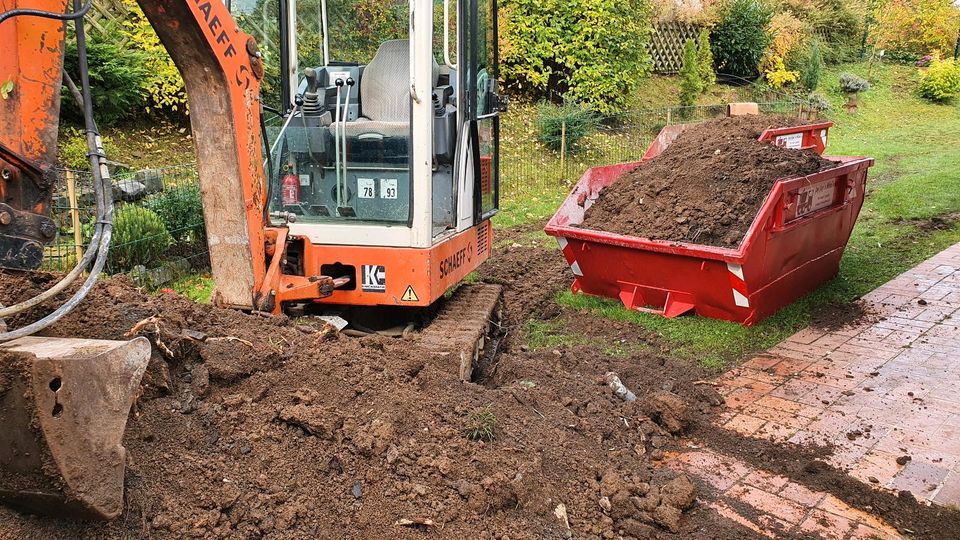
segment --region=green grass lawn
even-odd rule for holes
[[[960,239],[960,229],[949,218],[935,230],[923,226],[925,220],[960,213],[960,107],[928,104],[913,94],[917,76],[914,69],[902,66],[875,66],[871,74],[872,89],[860,98],[860,110],[852,116],[842,109],[846,98],[839,93],[837,78],[843,70],[867,76],[866,65],[848,65],[826,71],[820,92],[828,94],[835,108],[828,116],[836,123],[830,134],[828,154],[875,157],[877,165],[869,171],[867,199],[843,260],[839,277],[754,327],[689,316],[671,320],[622,308],[620,302],[564,292],[558,297],[559,304],[615,320],[628,321],[663,337],[677,356],[699,360],[705,366],[719,368],[775,344],[809,323],[814,313],[825,305],[850,302]],[[562,200],[565,190],[540,195],[513,206],[505,203],[501,224],[517,224],[551,214],[550,202]],[[528,328],[528,339],[534,344],[564,344],[564,329],[555,324],[548,328]],[[523,215],[510,214],[523,205]]]

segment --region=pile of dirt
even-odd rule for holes
[[[262,317],[195,303],[171,294],[148,294],[120,276],[102,281],[81,305],[47,332],[52,335],[120,339],[134,327],[154,343],[153,355],[124,437],[128,460],[124,514],[113,523],[83,523],[22,514],[0,506],[1,539],[238,538],[306,539],[323,538],[638,539],[658,538],[731,539],[764,538],[719,514],[701,501],[713,497],[712,487],[664,466],[668,456],[702,440],[711,448],[832,493],[854,507],[877,512],[903,530],[924,531],[915,537],[949,538],[960,515],[875,491],[819,463],[829,452],[816,447],[775,445],[711,426],[724,400],[706,380],[716,374],[677,357],[660,338],[631,325],[556,306],[553,298],[570,283],[566,264],[558,250],[516,245],[509,238],[479,273],[482,280],[504,284],[505,332],[497,354],[472,383],[461,383],[455,362],[435,357],[413,340],[378,337],[353,338],[322,332],[322,322],[309,318]],[[582,337],[578,344],[532,349],[523,340],[523,325],[533,317],[557,323],[569,334]],[[9,304],[47,288],[54,276],[0,274],[0,303]],[[610,372],[638,397],[634,402],[617,396],[608,383]],[[45,313],[40,309],[8,322],[15,328]]]
[[[679,241],[722,247],[736,247],[742,240],[774,183],[779,178],[808,175],[836,165],[810,150],[794,150],[777,147],[757,139],[765,128],[800,124],[799,119],[783,116],[741,116],[710,121],[688,127],[660,155],[625,175],[601,191],[598,198],[586,212],[582,227],[615,233],[658,240]]]
[[[432,357],[414,341],[373,336],[359,339],[322,333],[320,320],[250,315],[195,303],[175,295],[145,293],[121,276],[103,280],[83,303],[48,332],[52,335],[120,339],[132,328],[151,339],[155,350],[124,436],[128,459],[124,515],[113,523],[83,523],[26,515],[0,507],[0,538],[253,538],[413,538],[431,532],[442,538],[752,538],[757,536],[695,502],[696,486],[659,464],[665,452],[674,448],[689,416],[707,414],[722,401],[690,383],[707,373],[644,352],[614,358],[587,346],[529,351],[512,326],[539,310],[565,285],[563,258],[552,249],[509,249],[481,272],[485,280],[506,283],[507,332],[495,364],[475,383],[460,383],[456,366]],[[49,286],[54,276],[0,274],[0,303],[11,304]],[[682,405],[665,400],[626,402],[613,394],[602,377],[614,370],[639,397],[669,390]],[[482,410],[492,432],[491,438],[471,438],[464,428]],[[8,322],[17,327],[44,314],[42,308]]]

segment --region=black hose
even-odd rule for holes
[[[75,1],[75,12],[65,14],[32,9],[21,9],[11,10],[0,14],[0,24],[9,18],[17,16],[31,16],[58,20],[67,21],[81,19],[92,7],[92,0],[88,0],[81,8]]]
[[[89,274],[83,284],[68,301],[43,318],[28,325],[12,331],[0,333],[0,343],[33,334],[50,326],[72,311],[87,295],[95,285],[106,263],[112,232],[113,195],[109,175],[105,173],[105,157],[93,117],[85,34],[82,21],[76,25],[79,64],[83,102],[83,111],[89,151],[88,155],[97,199],[97,222],[94,237],[99,239],[99,245],[95,248],[92,244],[87,251],[97,249],[97,257]],[[81,11],[80,0],[74,0],[74,7],[77,12]]]
[[[263,110],[268,110],[279,115],[277,111],[261,103],[260,127],[262,140],[262,145],[266,151],[266,160],[268,165],[264,175],[266,195],[264,203],[263,215],[265,224],[269,224],[269,210],[271,202],[271,194],[273,167],[273,161],[268,138],[264,117]]]

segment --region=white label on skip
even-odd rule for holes
[[[797,192],[797,206],[796,217],[798,218],[829,206],[833,203],[836,192],[836,184],[837,180],[833,179],[800,188]]]
[[[799,149],[802,147],[803,137],[803,133],[795,133],[793,134],[789,134],[776,137],[775,141],[775,145],[781,147],[791,149]]]

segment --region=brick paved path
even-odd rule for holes
[[[729,407],[719,420],[725,427],[750,436],[797,442],[831,443],[837,447],[831,462],[876,489],[910,490],[918,499],[960,506],[960,275],[960,243],[944,251],[870,293],[865,298],[874,314],[851,327],[830,331],[806,328],[764,354],[725,374],[718,381]],[[820,527],[818,533],[827,538],[896,538],[896,532],[874,518],[845,506],[830,495],[812,492],[703,448],[675,457],[670,466],[698,474],[722,494],[712,505],[719,512],[761,531],[784,529],[799,531]],[[746,519],[723,501],[729,498],[758,510],[761,519]],[[721,473],[704,474],[704,467]]]

